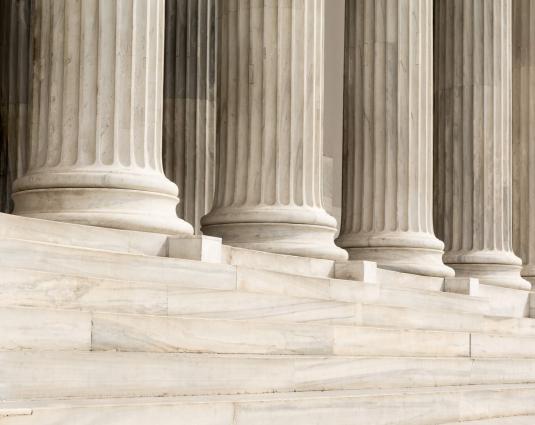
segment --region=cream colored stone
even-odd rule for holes
[[[256,269],[276,271],[286,273],[323,277],[333,277],[335,261],[316,258],[310,258],[292,255],[286,255],[240,248],[227,245],[223,245],[223,253],[224,261],[228,264]]]
[[[213,210],[201,220],[203,233],[223,238],[224,244],[277,253],[335,260],[347,260],[347,252],[335,246],[336,220],[324,210],[322,197],[323,115],[323,72],[324,0],[256,2],[223,0],[218,3],[220,8],[219,35],[218,109],[220,113],[217,138],[220,154],[217,160],[217,184]]]
[[[349,0],[346,5],[344,87],[344,157],[341,231],[336,244],[348,250],[350,259],[375,261],[381,268],[430,276],[453,276],[453,270],[442,263],[443,243],[434,236],[432,218],[432,98],[433,52],[432,2],[428,0],[388,1],[376,7],[364,0]]]
[[[20,240],[0,239],[0,267],[24,268],[37,271],[52,272],[60,271],[65,274],[78,275],[95,278],[116,279],[153,283],[161,283],[199,289],[209,289],[232,290],[236,289],[236,272],[235,267],[222,264],[213,264],[187,260],[147,256],[127,253],[96,250],[50,244],[32,242]]]
[[[500,359],[476,360],[453,358],[381,358],[302,356],[255,356],[93,352],[89,353],[45,352],[40,356],[36,353],[26,352],[16,357],[11,353],[0,353],[1,360],[0,372],[5,378],[15,377],[18,371],[10,369],[17,365],[21,369],[11,387],[1,393],[3,399],[92,398],[124,397],[126,402],[133,397],[183,396],[229,394],[258,394],[263,397],[267,391],[287,398],[289,392],[384,389],[396,392],[404,388],[456,385],[470,385],[517,380],[522,372],[525,380],[534,380],[534,359],[519,359],[516,368],[509,367],[510,361]],[[49,390],[47,394],[39,393],[45,388]]]
[[[444,289],[446,292],[450,292],[473,296],[479,296],[479,280],[474,278],[466,278],[446,277],[444,280]]]
[[[525,337],[506,335],[499,335],[475,333],[471,335],[471,355],[474,357],[491,357],[495,358],[499,357],[512,358],[535,358],[535,337]]]
[[[520,276],[521,260],[514,254],[512,245],[511,96],[511,37],[512,31],[511,0],[473,0],[460,9],[453,1],[438,2],[434,10],[436,26],[435,57],[436,67],[443,72],[436,72],[434,84],[435,119],[434,131],[435,147],[435,221],[438,236],[446,242],[444,261],[455,269],[456,277],[478,278],[481,284],[528,290],[531,285]]]
[[[42,310],[27,308],[11,308],[1,307],[0,312],[0,351],[11,350],[91,350],[91,317],[89,313],[83,312],[52,310]]]
[[[103,250],[142,254],[150,256],[161,256],[166,257],[168,253],[167,242],[168,235],[154,233],[130,231],[83,225],[45,220],[0,213],[0,239],[16,239],[65,245]]]
[[[370,356],[380,355],[405,356],[417,356],[464,357],[470,356],[470,334],[459,332],[427,331],[369,328],[359,328],[348,326],[336,326],[334,330],[334,353],[341,355]]]
[[[165,2],[161,0],[123,1],[116,3],[105,0],[61,3],[51,0],[37,1],[33,10],[33,46],[35,53],[32,84],[32,102],[29,163],[27,172],[14,183],[15,213],[20,215],[89,225],[172,234],[193,234],[192,226],[176,217],[177,186],[164,177],[161,154],[163,74],[164,19]]]
[[[331,354],[333,350],[333,328],[326,325],[315,325],[278,322],[274,323],[233,320],[161,317],[152,316],[117,315],[95,313],[93,317],[92,348],[99,351],[104,350],[166,352],[240,353],[245,354]]]
[[[440,277],[426,276],[412,274],[389,270],[379,267],[377,270],[378,280],[384,288],[389,288],[412,289],[432,291],[443,291],[444,285],[444,278]]]
[[[377,265],[375,262],[350,260],[348,261],[340,261],[335,263],[335,277],[338,279],[343,279],[360,281],[370,283],[377,283]]]
[[[479,296],[486,299],[489,305],[489,310],[487,314],[497,316],[514,317],[518,318],[529,317],[529,298],[530,294],[528,291],[501,287],[490,285],[479,285]]]
[[[187,236],[169,236],[168,243],[169,257],[174,258],[178,258],[201,261],[211,263],[222,263],[222,242],[220,238],[201,235],[189,235]]]
[[[357,418],[367,424],[382,425],[423,425],[516,415],[528,415],[534,413],[532,401],[535,386],[528,384],[514,385],[475,385],[434,388],[391,390],[357,390],[277,394],[142,398],[120,399],[41,401],[22,402],[27,406],[31,406],[34,415],[9,418],[7,425],[33,425],[38,418],[40,425],[54,425],[60,423],[96,423],[110,425],[142,425],[157,420],[161,425],[175,424],[178,417],[186,423],[193,423],[201,425],[265,425],[274,423],[281,424],[310,424],[311,420],[319,424],[329,424],[354,425]],[[8,403],[11,408],[22,403]]]

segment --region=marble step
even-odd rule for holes
[[[192,352],[260,354],[308,354],[374,356],[421,356],[466,357],[470,355],[470,334],[465,332],[407,330],[339,325],[241,320],[233,320],[97,313],[89,313],[31,308],[0,308],[0,350],[32,350],[71,349],[104,351],[108,350],[162,352]],[[488,354],[493,351],[482,344]]]
[[[215,318],[194,318],[73,311],[69,310],[1,307],[0,312],[0,350],[94,350],[99,351],[114,350],[134,352],[189,352],[263,354],[303,354],[369,356],[490,357],[513,358],[535,358],[535,337],[478,333],[372,327],[332,324],[242,320],[230,320]]]
[[[376,304],[434,310],[444,310],[483,314],[488,312],[488,303],[486,299],[458,294],[411,288],[389,286],[337,279],[330,279],[315,277],[308,277],[263,270],[259,270],[237,267],[237,280],[238,288],[248,291],[260,293],[273,293],[311,298],[371,304]]]
[[[233,319],[262,319],[292,321],[327,321],[331,323],[350,324],[369,326],[420,329],[477,331],[506,334],[535,335],[535,319],[488,317],[476,314],[417,307],[401,307],[373,304],[363,304],[303,298],[293,296],[247,292],[194,289],[177,285],[85,277],[23,269],[15,269],[4,267],[0,276],[0,305],[102,311],[116,313],[135,313],[155,315],[177,315],[185,317],[199,317]]]
[[[469,385],[517,383],[535,383],[535,359],[491,359],[396,357],[338,357],[293,355],[275,356],[139,353],[103,352],[24,352],[0,352],[0,396],[1,400],[52,398],[91,398],[184,395],[243,394],[385,388],[437,387],[451,385]]]
[[[308,354],[374,356],[416,356],[465,357],[470,355],[470,334],[465,332],[407,330],[339,325],[323,325],[317,324],[223,320],[219,319],[176,318],[134,315],[118,315],[94,313],[92,317],[92,350],[146,351],[157,352],[201,352],[224,353],[269,354]]]
[[[513,416],[498,418],[487,419],[472,421],[454,422],[450,422],[442,425],[535,425],[535,416],[530,415],[528,416]]]
[[[372,326],[423,329],[476,331],[483,330],[482,315],[443,310],[426,309],[322,300],[275,294],[234,291],[208,290],[177,287],[173,285],[84,277],[22,269],[14,269],[5,267],[0,278],[0,305],[89,310],[122,313],[137,313],[157,315],[178,315],[184,317],[201,317],[235,319],[261,319],[295,321],[324,321]],[[491,321],[506,334],[510,328],[517,333],[535,333],[535,319],[532,327],[518,325],[519,319],[503,321]]]
[[[218,264],[205,263],[194,261],[135,255],[131,254],[78,248],[16,240],[0,240],[0,268],[21,268],[33,270],[108,279],[131,280],[156,284],[171,285],[175,288],[185,288],[227,290],[283,295],[322,300],[358,303],[372,303],[405,307],[475,313],[481,314],[488,311],[488,303],[485,299],[457,294],[423,290],[383,288],[376,284],[317,277],[303,276]],[[0,276],[0,280],[8,279]]]
[[[277,271],[282,272],[299,275],[326,277],[334,277],[334,266],[335,262],[332,260],[302,257],[258,251],[224,245],[222,247],[222,262],[237,266],[243,266],[256,269]]]
[[[80,247],[142,254],[154,256],[168,256],[167,235],[145,232],[122,230],[39,219],[8,214],[0,213],[0,239],[15,239],[56,244],[67,246]]]
[[[11,412],[10,416],[0,417],[1,425],[52,425],[66,424],[87,425],[91,424],[108,425],[144,425],[151,423],[162,425],[190,424],[201,425],[333,425],[432,425],[502,416],[525,415],[535,414],[535,385],[531,384],[512,385],[475,385],[417,389],[355,390],[254,395],[233,395],[115,399],[55,400],[8,403],[0,403],[0,411]]]
[[[169,252],[168,241],[168,235],[143,232],[128,231],[30,218],[0,213],[0,239],[16,239],[56,244],[75,247],[99,249],[120,252],[141,254],[167,257]],[[269,253],[227,246],[223,246],[221,262],[238,266],[248,264],[251,268],[272,269],[276,263],[277,269],[297,274],[332,277],[334,273],[334,261]]]

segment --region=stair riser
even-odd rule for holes
[[[177,289],[184,288],[223,290],[238,290],[248,292],[274,294],[321,300],[338,301],[369,304],[374,303],[402,307],[474,313],[482,314],[488,310],[488,304],[482,299],[430,291],[426,292],[406,291],[387,288],[381,288],[377,285],[323,278],[317,278],[250,269],[218,264],[108,252],[103,252],[60,246],[40,244],[14,240],[0,240],[0,250],[3,254],[0,258],[0,268],[28,268],[32,270],[56,273],[60,271],[66,274],[86,276],[103,279],[115,279],[139,281],[154,284],[168,284]],[[0,282],[9,282],[6,277],[2,277]]]
[[[6,268],[0,278],[0,305],[92,310],[120,313],[130,313],[221,318],[230,319],[262,319],[292,321],[331,321],[342,324],[417,329],[480,331],[483,325],[481,315],[444,310],[428,309],[425,304],[418,309],[383,305],[336,302],[274,294],[196,289],[169,284],[113,280],[73,276],[19,269]],[[520,329],[509,321],[507,326],[488,326],[489,332],[494,327],[505,333],[510,328],[515,332],[535,335],[535,326]]]
[[[234,290],[236,286],[236,268],[233,266],[157,257],[135,255],[108,251],[100,251],[63,246],[33,243],[24,241],[0,239],[0,268],[24,268],[32,270],[56,273],[60,271],[65,274],[86,276],[96,278],[130,280],[142,282],[174,284],[179,287],[185,287],[224,290]],[[6,279],[2,275],[2,282]]]
[[[312,423],[320,425],[428,425],[486,417],[531,414],[535,413],[535,406],[532,402],[535,395],[535,390],[530,387],[498,390],[456,390],[409,394],[329,397],[325,395],[302,400],[211,402],[198,403],[185,401],[179,404],[167,404],[163,401],[159,404],[144,405],[59,408],[35,409],[32,415],[18,416],[2,419],[2,425],[54,425],[68,423],[79,425],[93,424],[106,425],[145,425],[152,422],[161,425],[189,424],[202,425],[308,425]]]
[[[121,315],[93,314],[92,344],[94,350],[146,351],[159,352],[199,352],[265,354],[305,354],[370,356],[374,355],[389,356],[420,356],[465,357],[470,353],[470,339],[467,333],[421,331],[404,331],[372,328],[357,328],[349,326],[335,326],[307,324],[190,319],[174,319]]]
[[[335,325],[258,321],[185,318],[81,312],[66,310],[43,310],[31,308],[0,308],[0,350],[34,349],[39,350],[88,350],[101,351],[114,350],[134,352],[171,352],[269,354],[304,354],[364,356],[490,357],[535,357],[535,338],[478,334],[477,333],[409,330]]]
[[[283,392],[414,387],[426,387],[450,385],[495,384],[521,382],[535,382],[535,360],[525,360],[512,362],[507,360],[478,359],[471,361],[467,359],[383,358],[342,358],[279,356],[263,357],[223,356],[162,355],[139,353],[0,353],[0,372],[1,382],[10,382],[6,387],[0,387],[0,398],[6,400],[41,398],[70,398],[145,397],[226,394]]]

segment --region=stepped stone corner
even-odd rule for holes
[[[525,0],[1,0],[0,5],[0,425],[312,425],[535,425],[535,166],[535,116],[532,108],[535,80],[535,1]]]

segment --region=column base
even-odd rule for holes
[[[140,190],[97,188],[55,188],[49,189],[24,190],[12,194],[15,205],[14,214],[34,218],[111,228],[169,234],[193,234],[193,229],[191,225],[176,216],[177,197],[171,195]]]
[[[368,234],[361,233],[341,235],[337,240],[337,244],[348,251],[350,260],[364,260],[376,262],[379,267],[390,270],[406,273],[438,277],[452,277],[455,273],[453,269],[445,265],[442,259],[443,253],[443,246],[442,242],[426,233],[410,232],[384,232],[386,233]]]
[[[325,259],[342,261],[347,259],[347,252],[335,245],[334,240],[336,229],[324,226],[289,223],[226,223],[224,224],[209,224],[202,227],[203,234],[221,237],[225,244],[237,247],[282,254]]]
[[[533,289],[535,289],[535,266],[531,265],[524,265],[521,272],[521,276],[531,284]]]
[[[469,277],[478,278],[481,284],[514,289],[527,290],[531,290],[531,283],[521,276],[522,267],[521,261],[514,253],[505,251],[490,251],[458,252],[448,252],[444,257],[444,261],[455,270],[457,277]]]

